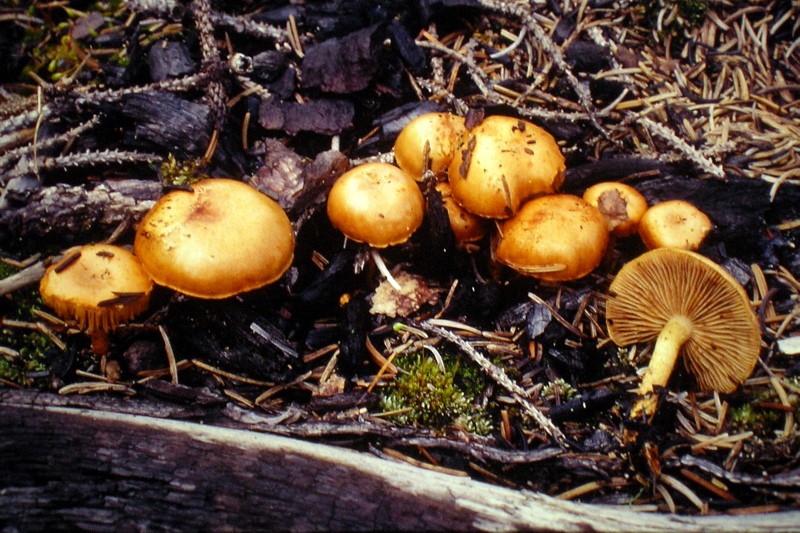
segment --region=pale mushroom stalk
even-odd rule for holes
[[[655,386],[662,387],[666,386],[675,366],[681,349],[685,342],[691,337],[693,329],[691,321],[682,316],[676,316],[668,321],[657,338],[649,366],[645,372],[638,390],[640,397],[633,406],[631,414],[632,418],[639,418],[643,410],[648,418],[655,413],[657,404],[657,396],[651,394]]]
[[[370,253],[371,257],[379,271],[394,289],[399,292],[401,291],[401,286],[392,275],[382,258],[379,252],[375,248],[370,248]]]

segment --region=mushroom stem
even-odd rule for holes
[[[372,258],[378,269],[381,273],[395,290],[399,292],[401,291],[401,287],[394,277],[391,274],[381,256],[377,250],[373,248],[370,249],[370,254]]]
[[[94,328],[91,333],[91,346],[93,353],[99,356],[104,356],[108,353],[110,346],[107,332],[106,332],[99,328]]]
[[[665,387],[671,375],[677,360],[679,352],[683,344],[692,336],[692,324],[686,317],[676,316],[669,320],[658,336],[650,362],[637,392],[640,397],[633,406],[630,416],[635,419],[640,417],[643,410],[648,418],[654,414],[657,406],[657,396],[650,394],[656,386]]]

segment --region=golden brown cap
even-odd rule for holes
[[[169,192],[157,202],[140,223],[134,244],[135,250],[145,269],[155,282],[191,296],[213,299],[224,298],[262,287],[279,279],[292,263],[295,243],[292,226],[287,216],[277,203],[247,184],[232,179],[206,179],[193,184],[191,191],[177,190]]]
[[[425,211],[425,201],[415,180],[398,167],[387,163],[367,163],[352,168],[337,179],[329,193],[327,205],[327,213],[332,224],[351,240],[380,248],[405,242],[422,223]]]
[[[601,182],[590,187],[583,193],[583,199],[598,209],[608,222],[609,231],[619,237],[625,237],[636,233],[641,219],[648,207],[646,199],[634,188],[623,183],[615,182]]]
[[[436,174],[446,171],[451,161],[456,147],[461,137],[466,130],[464,118],[453,114],[436,112],[424,114],[414,119],[403,128],[397,138],[394,145],[395,158],[398,166],[416,179],[420,179],[425,169],[427,143],[427,160],[430,170]]]
[[[609,290],[609,298],[606,305],[606,314],[609,336],[619,347],[654,341],[670,319],[679,317],[689,324],[690,335],[681,348],[685,366],[692,373],[701,389],[709,391],[731,392],[750,375],[757,361],[760,349],[760,327],[747,295],[739,283],[719,265],[697,253],[678,249],[660,248],[648,252],[626,264],[616,276]]]
[[[448,182],[438,182],[435,187],[441,194],[444,206],[448,213],[451,228],[458,243],[463,244],[477,241],[484,237],[488,230],[488,221],[463,209],[453,198],[451,192]]]
[[[663,248],[676,248],[688,250],[697,250],[713,228],[713,224],[707,215],[688,202],[681,200],[668,200],[655,205],[646,211],[639,223],[639,234],[648,249]]]
[[[62,318],[77,321],[81,329],[91,333],[97,330],[108,332],[116,328],[118,324],[130,320],[147,308],[153,283],[135,256],[125,249],[114,245],[96,244],[73,248],[67,251],[62,259],[47,269],[40,283],[40,291],[43,301]]]
[[[456,150],[448,170],[449,180],[455,200],[470,212],[486,218],[507,218],[515,214],[523,202],[536,195],[553,193],[559,189],[563,181],[565,161],[555,140],[548,132],[525,120],[504,116],[490,116],[464,136],[462,142]]]
[[[527,202],[515,216],[501,223],[499,229],[500,236],[494,251],[497,260],[522,274],[549,281],[564,281],[577,279],[586,275],[598,266],[604,255],[609,236],[606,221],[598,210],[577,196],[565,194],[558,194],[539,197]]]

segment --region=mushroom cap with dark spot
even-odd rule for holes
[[[292,263],[295,241],[292,226],[286,214],[276,202],[247,184],[233,179],[204,179],[192,185],[192,190],[174,190],[162,197],[145,216],[138,228],[134,245],[136,253],[145,268],[155,282],[190,296],[212,299],[225,298],[262,287],[279,279]]]
[[[154,284],[136,257],[126,249],[109,244],[96,244],[72,248],[65,253],[62,259],[47,269],[40,283],[40,293],[45,304],[54,309],[57,315],[64,319],[77,321],[81,329],[91,333],[97,330],[108,332],[113,330],[121,323],[129,320],[146,310]]]
[[[565,160],[554,138],[546,131],[530,122],[512,117],[495,115],[488,117],[466,135],[462,135],[462,142],[456,149],[447,173],[454,198],[465,209],[477,215],[488,218],[503,219],[513,216],[525,201],[537,195],[555,193],[560,187],[564,178]]]
[[[752,373],[760,351],[760,327],[747,295],[741,285],[719,265],[697,253],[680,249],[661,248],[649,251],[626,264],[616,276],[610,287],[605,311],[610,338],[619,346],[655,341],[665,324],[675,316],[685,317],[691,324],[692,333],[681,349],[685,367],[693,375],[701,389],[708,391],[731,392]]]

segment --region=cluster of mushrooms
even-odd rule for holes
[[[394,145],[395,163],[366,163],[352,168],[337,179],[328,195],[327,213],[331,223],[349,239],[369,246],[377,267],[396,285],[376,250],[405,242],[421,224],[427,207],[419,183],[432,178],[447,210],[456,240],[465,247],[492,232],[492,258],[518,272],[548,282],[572,281],[587,275],[600,264],[611,239],[639,234],[649,251],[625,265],[610,286],[606,309],[609,336],[619,346],[656,341],[654,352],[637,394],[641,395],[631,414],[653,416],[657,402],[653,390],[666,385],[680,353],[701,390],[732,391],[752,373],[760,350],[760,328],[745,290],[722,268],[695,251],[713,227],[708,217],[689,203],[679,200],[663,202],[649,208],[643,196],[627,184],[604,182],[588,188],[582,197],[558,192],[564,181],[565,160],[553,136],[533,123],[514,117],[490,116],[468,129],[464,118],[448,113],[429,113],[412,120],[400,133]],[[198,298],[224,298],[268,285],[281,277],[292,263],[295,243],[291,222],[277,203],[245,183],[228,179],[207,179],[194,184],[190,190],[174,190],[161,197],[138,226],[133,253],[113,245],[94,245],[73,249],[46,271],[40,287],[43,300],[61,316],[78,322],[91,335],[93,351],[102,356],[108,349],[107,332],[146,309],[154,282]],[[264,230],[257,233],[246,231],[254,226]],[[227,246],[234,236],[238,245]]]

